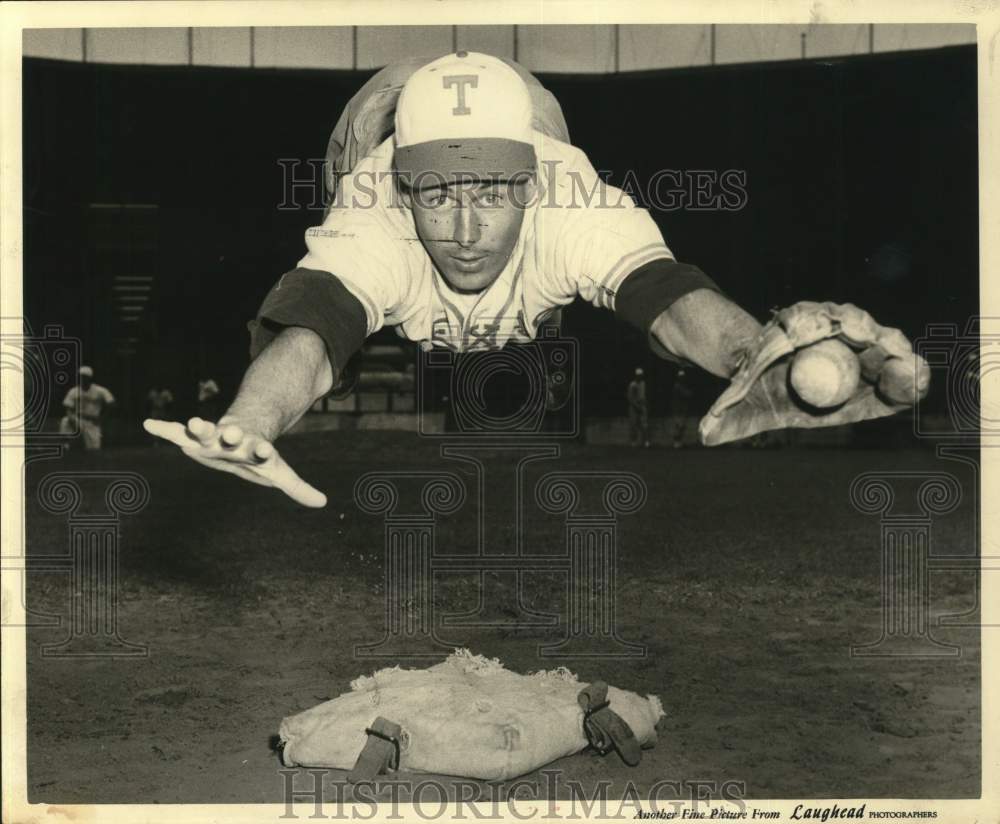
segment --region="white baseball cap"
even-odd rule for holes
[[[90,366],[84,365],[79,368],[79,375],[84,376],[93,377],[94,373],[93,369]]]
[[[499,59],[482,53],[459,51],[431,62],[414,72],[404,85],[398,100],[395,116],[395,166],[403,182],[414,188],[425,188],[457,181],[490,180],[510,180],[535,172],[536,162],[533,140],[531,96],[525,83],[514,69]]]

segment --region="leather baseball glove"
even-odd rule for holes
[[[712,446],[749,437],[764,431],[787,428],[809,428],[834,426],[887,416],[911,407],[926,395],[929,387],[930,371],[926,361],[914,352],[910,342],[898,329],[882,327],[866,312],[854,305],[803,301],[776,312],[756,340],[747,350],[730,384],[700,422],[699,431],[703,445]],[[798,401],[789,389],[788,372],[796,351],[828,338],[836,338],[849,346],[860,361],[861,377],[854,395],[841,405],[825,409],[812,408]]]

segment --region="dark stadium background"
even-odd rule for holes
[[[321,209],[277,210],[288,196],[279,159],[320,159],[343,104],[373,72],[92,65],[27,58],[24,62],[24,308],[29,324],[58,324],[83,342],[83,356],[123,401],[115,441],[137,434],[145,393],[153,384],[172,387],[181,416],[193,411],[196,380],[209,373],[231,394],[247,362],[247,324],[268,288],[304,253],[303,231],[323,218]],[[851,301],[869,310],[879,321],[919,337],[928,322],[964,324],[978,307],[977,96],[975,47],[963,46],[920,52],[606,75],[539,75],[563,106],[572,139],[615,184],[631,172],[644,183],[659,170],[746,170],[748,201],[741,211],[651,211],[678,259],[697,264],[756,317],[800,299]],[[580,339],[582,410],[589,417],[622,415],[624,385],[635,364],[649,369],[653,414],[665,414],[674,370],[648,353],[635,331],[579,300],[565,313],[564,332]],[[138,324],[124,330],[112,311],[111,281],[120,274],[153,274],[153,298]],[[718,391],[721,382],[699,375],[694,382],[703,409]],[[93,210],[92,203],[154,205],[156,210]],[[120,339],[127,331],[140,339],[122,356]],[[943,410],[944,395],[934,391],[925,408]]]

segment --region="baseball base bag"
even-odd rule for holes
[[[354,680],[350,692],[281,721],[280,734],[282,758],[286,766],[324,767],[349,770],[348,781],[370,780],[379,773],[397,771],[439,774],[487,780],[502,780],[517,777],[591,746],[603,755],[615,751],[627,765],[639,764],[642,749],[655,745],[658,725],[664,714],[659,699],[617,689],[600,682],[582,683],[565,668],[522,675],[506,670],[499,661],[458,650],[445,661],[427,669],[388,668]]]

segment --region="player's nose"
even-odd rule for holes
[[[467,204],[463,204],[454,211],[455,224],[454,229],[454,239],[461,247],[470,247],[480,240],[481,234],[479,219],[475,208]]]

